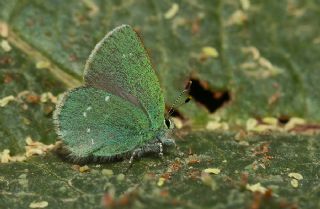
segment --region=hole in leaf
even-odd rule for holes
[[[190,94],[193,98],[196,101],[200,103],[205,106],[208,110],[210,113],[214,112],[218,109],[220,108],[231,99],[229,91],[213,91],[209,89],[208,84],[196,79],[191,79],[192,83],[190,90]]]
[[[290,117],[285,115],[283,115],[279,117],[278,120],[280,124],[285,125],[290,119]]]

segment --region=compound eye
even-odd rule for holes
[[[165,119],[164,122],[167,128],[169,129],[173,129],[174,127],[173,123],[169,120],[171,119]]]

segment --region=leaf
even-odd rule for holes
[[[126,172],[129,165],[128,161],[100,164],[86,164],[89,170],[82,172],[71,164],[64,161],[53,154],[39,156],[29,158],[24,162],[1,164],[0,184],[1,188],[0,205],[9,205],[13,208],[23,208],[33,202],[47,201],[49,206],[55,208],[62,204],[68,208],[99,208],[102,201],[112,200],[114,204],[125,204],[122,201],[133,206],[161,208],[165,205],[174,208],[211,208],[218,205],[229,208],[246,208],[255,201],[255,197],[246,189],[246,185],[252,185],[259,182],[266,190],[265,195],[270,194],[262,199],[262,205],[266,204],[273,208],[282,208],[284,203],[291,206],[296,205],[302,208],[317,208],[318,198],[319,179],[313,172],[320,169],[318,161],[320,155],[317,149],[320,145],[319,137],[276,135],[267,135],[255,136],[248,139],[249,145],[242,145],[235,140],[233,135],[208,132],[194,132],[177,141],[180,151],[172,151],[164,155],[163,161],[156,157],[145,157],[134,162],[133,166]],[[212,176],[215,186],[215,191],[200,180],[203,170],[209,167],[217,167],[224,171],[219,174]],[[303,171],[304,175],[297,188],[291,187],[291,178],[287,176],[294,171]],[[190,148],[199,161],[190,166],[188,162]],[[264,146],[269,146],[269,151],[265,153],[260,152]]]
[[[0,153],[5,163],[0,164],[0,208],[27,208],[34,205],[50,208],[59,208],[62,204],[68,208],[83,208],[122,207],[127,204],[135,207],[170,208],[318,208],[319,180],[315,172],[319,170],[319,136],[305,136],[284,134],[289,131],[318,130],[320,117],[319,61],[319,6],[316,1],[225,1],[152,1],[54,0],[42,1],[38,0],[0,1]],[[191,91],[194,101],[178,109],[180,115],[192,122],[192,128],[206,128],[213,131],[178,131],[176,137],[179,150],[172,150],[162,160],[156,157],[146,157],[136,161],[127,173],[127,161],[99,164],[73,165],[58,157],[54,151],[26,158],[24,162],[8,162],[11,158],[17,161],[26,157],[26,139],[30,137],[49,146],[57,140],[52,123],[52,113],[58,95],[66,90],[80,85],[85,62],[94,46],[109,31],[120,24],[131,24],[140,35],[145,44],[164,90],[167,105],[172,104],[190,78],[194,81]],[[246,191],[246,185],[254,185],[258,183],[268,190],[263,193]],[[220,168],[223,172],[213,176],[202,172],[207,168]],[[304,177],[293,184],[291,173],[300,172]],[[256,134],[238,131],[246,126]],[[284,133],[271,132],[266,135],[262,133],[269,129]],[[208,97],[198,96],[201,91],[207,93]],[[283,126],[282,119],[290,121]]]
[[[172,103],[189,78],[195,79],[207,84],[210,91],[217,92],[227,91],[231,97],[228,106],[220,108],[218,112],[224,120],[245,124],[246,120],[251,116],[260,117],[270,116],[277,117],[302,117],[312,121],[319,121],[320,115],[318,108],[320,100],[317,72],[319,61],[315,55],[319,53],[318,20],[314,5],[301,2],[297,3],[289,1],[248,2],[218,1],[213,5],[200,1],[195,3],[189,2],[178,3],[151,1],[130,2],[117,4],[110,2],[85,0],[81,4],[74,0],[66,2],[46,1],[35,1],[12,2],[4,7],[1,14],[9,20],[8,24],[13,34],[48,58],[65,72],[74,76],[79,79],[82,77],[84,63],[93,47],[105,34],[116,26],[125,23],[131,24],[139,33],[143,39],[159,76],[164,87],[168,105]],[[199,123],[208,121],[207,110],[200,104],[195,102],[180,108],[181,113]],[[201,50],[207,46],[214,46],[219,53],[219,58],[201,60]],[[230,23],[230,18],[240,11],[246,18],[236,24]],[[165,19],[165,13],[174,6],[180,10],[170,19]],[[272,11],[275,15],[271,15],[268,11]]]

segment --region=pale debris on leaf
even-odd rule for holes
[[[182,120],[176,117],[173,117],[171,118],[174,124],[174,127],[178,129],[181,129],[183,127],[183,123]]]
[[[165,19],[170,19],[174,17],[177,13],[179,10],[179,5],[177,3],[173,3],[171,7],[164,15]]]
[[[288,176],[297,180],[302,180],[303,178],[303,176],[299,173],[289,173]]]
[[[272,130],[278,131],[282,129],[276,124],[274,124],[278,122],[276,121],[270,117],[266,118],[263,119],[266,120],[262,122],[266,122],[269,124],[259,124],[257,120],[252,118],[248,119],[246,123],[246,130],[249,131],[260,132],[264,132]]]
[[[79,166],[79,171],[82,173],[90,171],[90,170],[89,166],[85,165],[80,167]]]
[[[29,157],[33,155],[40,155],[44,154],[49,151],[61,145],[61,142],[59,141],[54,144],[47,145],[40,142],[34,141],[32,139],[29,135],[26,139],[26,144],[28,145],[24,148],[26,148],[26,157]]]
[[[226,22],[226,26],[239,25],[241,25],[248,20],[248,16],[241,10],[238,10],[234,12],[229,18]]]
[[[6,150],[2,150],[4,151],[0,153],[1,163],[8,163],[10,159],[10,153],[9,155],[10,151],[9,149],[4,149]]]
[[[13,162],[21,162],[26,160],[26,156],[22,155],[18,155],[14,156],[10,156],[10,161]]]
[[[99,7],[98,6],[95,2],[96,1],[90,0],[83,0],[83,3],[88,7],[90,11],[88,13],[89,16],[92,17],[96,16],[97,15],[99,11]]]
[[[201,181],[206,185],[210,187],[211,187],[211,188],[213,191],[217,189],[217,185],[215,181],[208,173],[204,172],[202,172],[201,175]]]
[[[249,118],[246,123],[246,130],[251,131],[252,130],[257,126],[258,122],[257,120],[253,118]]]
[[[106,176],[110,177],[113,176],[114,172],[113,174],[113,170],[109,169],[102,169],[101,173]]]
[[[22,161],[26,160],[26,157],[22,155],[12,156],[10,156],[10,151],[9,149],[5,149],[5,150],[2,151],[4,152],[0,152],[0,163],[18,162],[22,162]]]
[[[210,174],[218,174],[222,171],[218,168],[208,168],[203,170],[205,171],[203,172]]]
[[[36,68],[39,69],[45,69],[50,67],[50,62],[49,61],[41,60],[43,61],[38,61],[36,64]]]
[[[292,129],[296,126],[298,125],[302,125],[306,124],[306,121],[304,119],[296,117],[292,117],[286,124],[284,127],[285,130],[288,131]]]
[[[260,53],[258,49],[256,47],[252,46],[247,46],[249,47],[242,47],[241,49],[243,53],[251,53],[252,55],[254,60],[258,60],[260,57]]]
[[[43,104],[44,103],[50,100],[52,103],[56,104],[58,100],[56,96],[55,96],[50,92],[46,92],[42,94],[41,95],[40,100]]]
[[[125,175],[121,173],[122,174],[118,174],[116,178],[117,180],[118,181],[123,181],[125,179]]]
[[[160,177],[157,183],[157,187],[158,186],[160,187],[164,185],[166,179],[162,177]]]
[[[15,101],[15,97],[12,95],[5,97],[1,99],[0,100],[0,107],[4,107],[5,106],[11,101]]]
[[[206,126],[206,129],[209,130],[215,130],[219,129],[223,130],[227,130],[229,129],[229,125],[228,124],[224,122],[210,121],[209,121]]]
[[[264,194],[267,190],[268,189],[260,185],[262,184],[258,183],[257,183],[253,185],[248,184],[246,185],[246,189],[247,189],[252,192],[259,192]]]
[[[9,30],[8,26],[5,22],[1,21],[0,22],[0,36],[5,37],[3,38],[7,38],[9,34]]]
[[[260,52],[258,48],[253,46],[249,46],[247,47],[242,47],[241,50],[242,52],[248,54],[246,53],[251,53],[254,60],[258,60],[260,57]]]
[[[250,7],[250,0],[240,0],[241,6],[243,10],[248,10]]]
[[[12,50],[12,49],[8,41],[6,40],[2,40],[0,44],[2,48],[5,52],[8,52]]]
[[[273,117],[264,117],[263,119],[262,117],[262,122],[263,122],[270,125],[276,125],[274,126],[278,125],[278,119]]]
[[[297,179],[292,179],[290,183],[291,183],[292,187],[297,188],[299,185],[299,183]]]
[[[48,202],[46,201],[42,201],[38,202],[34,202],[30,203],[29,208],[44,208],[48,206]]]
[[[213,47],[209,46],[205,46],[207,47],[203,47],[202,50],[202,56],[206,57],[206,58],[208,57],[217,58],[219,55],[218,51]]]

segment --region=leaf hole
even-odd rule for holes
[[[206,107],[209,112],[212,113],[219,109],[220,108],[225,104],[231,100],[231,97],[229,91],[216,91],[210,90],[208,84],[197,79],[191,79],[192,83],[189,94],[192,96],[194,100]]]

